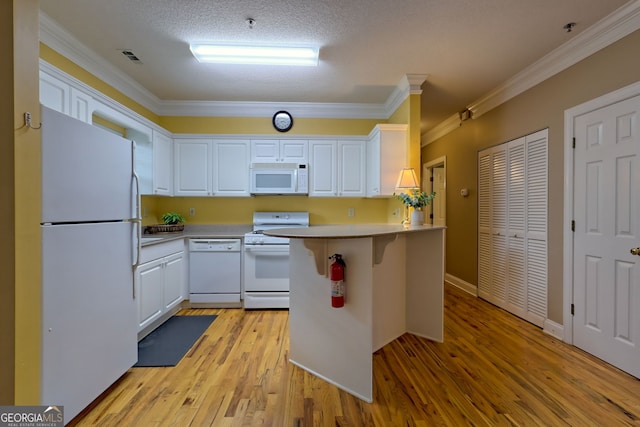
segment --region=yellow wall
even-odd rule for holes
[[[41,269],[40,242],[40,203],[41,199],[40,176],[40,131],[24,127],[24,112],[31,112],[35,124],[39,123],[38,70],[39,0],[14,0],[1,2],[0,13],[3,53],[14,60],[5,60],[0,67],[0,85],[3,95],[0,101],[0,183],[1,189],[0,214],[3,219],[0,228],[0,348],[0,405],[39,404],[41,295],[40,282]]]
[[[0,405],[12,405],[14,400],[15,360],[15,276],[15,186],[14,141],[15,118],[14,109],[14,84],[13,61],[1,61],[0,68],[0,138],[0,214],[4,219],[0,224],[0,284],[0,340],[1,344],[0,349]],[[14,54],[13,13],[13,1],[2,1],[0,5],[0,51],[4,52],[7,57],[13,58]]]
[[[564,128],[564,110],[640,80],[640,57],[637,53],[640,45],[640,30],[630,35],[476,119],[467,121],[459,128],[422,149],[423,163],[446,155],[447,163],[447,220],[446,272],[471,284],[477,284],[477,151],[513,139],[549,127],[549,171],[548,290],[548,316],[551,320],[562,324],[563,229]],[[471,196],[464,198],[460,196],[460,188],[469,188]]]
[[[187,224],[204,224],[209,223],[232,224],[251,224],[253,211],[310,211],[310,222],[314,225],[322,224],[379,223],[387,223],[387,199],[345,198],[319,198],[300,196],[264,196],[233,198],[201,197],[170,197],[144,196],[142,202],[143,213],[147,210],[147,215],[143,219],[143,224],[147,225],[161,223],[160,218],[163,213],[174,211],[181,213],[187,220]],[[195,208],[196,216],[189,217],[189,208]],[[348,209],[353,207],[355,214],[352,218],[348,216]]]
[[[261,117],[194,117],[172,116],[161,116],[158,124],[171,133],[202,134],[263,134],[282,135],[273,128],[271,118]],[[286,135],[367,135],[377,123],[384,122],[377,119],[334,119],[300,118],[294,117],[294,126]]]

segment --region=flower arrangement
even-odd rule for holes
[[[394,192],[394,197],[399,200],[408,207],[411,207],[415,209],[420,209],[430,204],[436,194],[435,192],[430,193],[422,192],[418,189],[413,189],[409,191],[409,194],[405,193],[395,194]]]

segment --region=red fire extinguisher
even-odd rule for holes
[[[344,306],[345,298],[344,276],[344,272],[346,265],[341,254],[335,254],[328,258],[334,260],[330,267],[331,293],[331,305],[335,308],[339,308]]]

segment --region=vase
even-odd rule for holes
[[[423,225],[425,220],[424,211],[419,209],[414,209],[411,213],[411,219],[410,224],[413,225]]]

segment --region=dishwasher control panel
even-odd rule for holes
[[[189,239],[189,252],[239,252],[241,249],[241,239]]]

